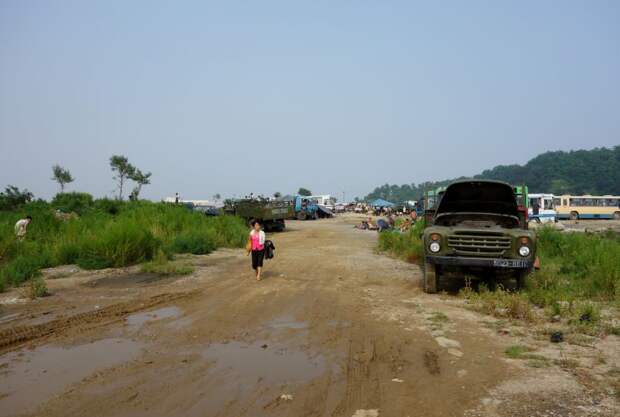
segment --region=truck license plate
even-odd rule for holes
[[[497,259],[493,261],[493,265],[496,267],[509,268],[522,268],[527,267],[527,265],[526,261],[521,260],[503,259]]]

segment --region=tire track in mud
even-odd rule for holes
[[[168,293],[160,294],[141,300],[134,300],[115,304],[96,310],[58,318],[45,323],[27,326],[18,326],[0,330],[0,353],[4,353],[15,349],[24,343],[54,335],[59,335],[70,330],[78,328],[80,332],[89,330],[95,327],[108,324],[122,319],[130,314],[156,306],[160,304],[197,295],[199,291],[195,290],[190,292]]]

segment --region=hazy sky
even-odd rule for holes
[[[360,197],[382,183],[410,183],[474,174],[498,164],[523,163],[542,151],[620,145],[620,1],[441,1],[437,2],[357,1],[62,1],[0,0],[0,186],[11,184],[30,189],[39,197],[50,198],[58,188],[51,180],[51,165],[58,163],[70,169],[77,180],[68,189],[92,192],[97,196],[109,195],[115,190],[108,163],[111,154],[124,154],[142,170],[153,172],[152,184],[144,189],[143,196],[156,200],[179,191],[184,198],[207,198],[217,193],[229,196],[250,193],[292,192],[302,185],[316,192]]]

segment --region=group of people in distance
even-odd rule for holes
[[[354,226],[355,228],[363,230],[375,230],[380,232],[386,230],[393,230],[396,226],[396,217],[394,213],[387,215],[387,219],[379,218],[375,223],[371,216],[366,220],[362,220],[361,223]],[[417,219],[417,214],[415,210],[410,212],[408,216],[404,220],[398,227],[399,232],[406,232],[416,223]]]

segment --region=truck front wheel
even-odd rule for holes
[[[432,294],[437,292],[437,284],[438,276],[437,269],[436,265],[425,261],[424,264],[424,282],[423,280],[424,287],[424,291],[427,293]]]
[[[523,289],[525,286],[526,279],[529,273],[529,271],[525,270],[527,271],[521,271],[517,272],[515,277],[516,279],[516,288],[518,291]]]

